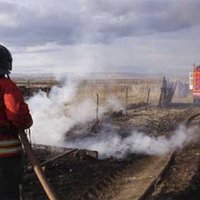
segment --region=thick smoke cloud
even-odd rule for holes
[[[46,93],[41,91],[29,99],[28,102],[33,119],[34,123],[32,128],[32,138],[35,143],[45,144],[52,145],[60,145],[64,146],[64,142],[66,133],[71,130],[74,126],[87,123],[93,121],[96,117],[96,100],[89,98],[79,100],[78,104],[74,102],[76,102],[78,97],[77,96],[78,91],[77,86],[79,85],[79,81],[71,80],[73,79],[69,78],[64,82],[62,87],[53,87],[48,96]],[[109,110],[118,110],[123,108],[119,101],[113,97],[109,97],[104,107],[100,105],[99,108],[99,117]]]
[[[141,1],[139,0],[95,0],[97,1],[89,0],[67,0],[69,1],[59,0],[55,5],[55,1],[51,0],[46,0],[42,1],[2,1],[0,11],[0,28],[1,40],[6,43],[9,43],[21,46],[26,46],[43,45],[47,43],[55,43],[65,45],[85,43],[109,43],[114,41],[118,38],[121,38],[129,36],[136,36],[147,35],[155,33],[170,32],[192,27],[200,24],[200,16],[198,10],[200,2],[196,0],[187,1],[187,0],[168,1],[146,0]]]

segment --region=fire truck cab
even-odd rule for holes
[[[193,65],[193,72],[190,72],[189,77],[190,75],[189,80],[190,91],[191,90],[192,90],[193,100],[193,104],[196,105],[200,105],[200,65],[197,66]]]

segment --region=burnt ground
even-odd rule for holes
[[[119,191],[123,189],[121,180],[132,176],[135,172],[139,171],[157,158],[153,156],[138,154],[129,154],[123,159],[117,159],[112,157],[105,159],[96,159],[78,151],[60,158],[46,165],[44,170],[46,174],[59,196],[61,200],[95,199],[102,200],[117,199]],[[185,199],[195,200],[200,199],[200,182],[200,142],[197,140],[195,144],[187,145],[184,149],[177,151],[170,165],[159,182],[155,185],[145,198],[149,200],[152,199],[169,200],[176,199],[187,200]],[[117,128],[119,134],[127,135],[131,127],[150,135],[157,136],[164,135],[169,136],[179,124],[188,118],[192,114],[200,112],[200,108],[194,108],[189,105],[179,104],[166,109],[159,109],[156,107],[149,107],[146,111],[146,108],[141,106],[128,110],[128,116],[124,116],[121,112],[117,113],[111,113],[94,127],[89,124],[86,130],[90,130],[89,134],[98,134],[98,129],[107,121],[112,122]],[[24,183],[25,199],[30,200],[40,200],[47,199],[32,171],[25,173]],[[39,160],[43,161],[55,155],[47,150],[36,149],[36,153]],[[73,135],[73,131],[81,127],[77,126],[69,133]],[[194,120],[196,126],[199,122],[198,117]]]

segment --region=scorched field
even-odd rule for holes
[[[16,80],[29,104],[34,118],[34,124],[31,136],[34,151],[48,179],[61,200],[131,200],[135,199],[158,200],[187,200],[185,199],[196,200],[200,198],[200,143],[199,138],[200,108],[192,105],[192,99],[191,94],[187,87],[187,81],[182,80],[177,82],[175,91],[169,106],[158,106],[162,85],[162,78],[146,78],[134,79],[95,80],[67,81],[28,80],[22,80]],[[25,154],[26,164],[24,182],[24,195],[26,200],[38,200],[48,199],[34,173]],[[49,106],[44,109],[43,102]]]

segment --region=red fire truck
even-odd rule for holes
[[[193,100],[193,104],[196,105],[200,105],[200,65],[196,66],[197,65],[193,65],[193,72],[190,72],[190,89],[192,90]]]

